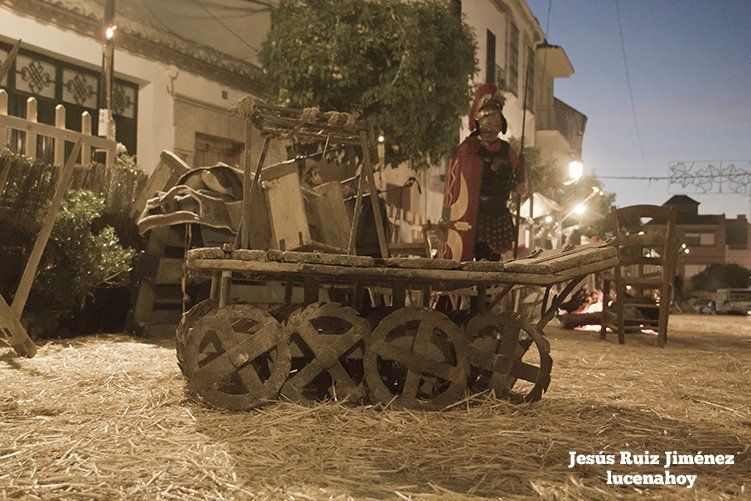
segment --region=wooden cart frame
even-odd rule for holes
[[[457,262],[438,259],[387,257],[385,231],[377,217],[375,223],[383,258],[354,255],[356,230],[365,182],[376,193],[371,159],[372,130],[349,115],[285,109],[247,100],[242,107],[245,117],[266,136],[254,177],[246,161],[243,224],[236,246],[190,250],[186,263],[191,275],[212,277],[211,297],[185,314],[178,331],[178,360],[192,390],[212,405],[244,411],[278,395],[304,404],[323,398],[359,402],[368,400],[395,407],[438,409],[449,407],[469,392],[489,391],[500,397],[526,402],[538,400],[548,388],[552,366],[548,343],[541,332],[567,297],[587,275],[610,268],[617,262],[617,250],[608,243],[551,250],[509,262]],[[251,248],[253,196],[258,196],[260,175],[271,138],[313,138],[327,143],[360,144],[364,151],[348,255]],[[233,276],[260,283],[278,283],[284,285],[284,303],[271,310],[248,304],[231,304],[230,293]],[[503,305],[514,287],[537,286],[545,289],[540,318],[534,324]],[[451,309],[447,294],[472,293],[469,309]],[[389,290],[389,304],[373,304],[366,291]],[[303,289],[302,302],[293,302],[293,291]],[[375,215],[380,213],[377,196],[370,196]]]

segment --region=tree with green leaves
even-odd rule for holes
[[[472,91],[470,80],[477,70],[476,43],[472,33],[448,1],[358,0],[282,0],[272,14],[272,26],[259,54],[268,79],[268,87],[282,104],[294,107],[318,107],[323,111],[332,110],[354,112],[368,121],[388,139],[387,163],[395,165],[410,160],[414,167],[425,167],[445,157],[457,145],[460,120],[468,111]]]

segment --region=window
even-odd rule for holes
[[[518,78],[519,69],[518,65],[519,43],[519,32],[515,24],[512,21],[509,25],[509,32],[507,66],[508,90],[514,94],[518,94],[517,89],[519,79]]]
[[[38,102],[37,120],[41,123],[54,124],[55,108],[56,104],[63,104],[66,111],[66,128],[80,132],[82,113],[86,111],[92,116],[92,133],[96,135],[98,127],[98,109],[102,102],[99,90],[100,86],[100,73],[95,71],[24,49],[21,49],[6,78],[0,84],[9,94],[9,114],[25,118],[27,97],[35,97]],[[115,78],[113,85],[113,109],[116,125],[116,140],[125,145],[130,154],[135,154],[137,146],[137,121],[138,85]],[[43,161],[53,161],[53,140],[40,139],[37,158]],[[11,135],[11,144],[13,149],[23,151],[24,136],[15,131]],[[12,46],[0,42],[0,61],[4,60]]]
[[[692,247],[710,247],[715,246],[715,233],[697,233],[685,233],[685,242],[687,246]]]
[[[487,29],[486,36],[486,83],[494,84],[498,82],[495,80],[496,57],[496,38],[493,32]]]
[[[527,53],[526,86],[526,103],[527,109],[532,110],[534,109],[534,101],[535,97],[534,90],[534,76],[535,72],[534,59],[534,52],[531,46],[528,49]]]

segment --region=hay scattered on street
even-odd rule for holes
[[[14,358],[11,350],[0,350],[0,497],[67,498],[229,499],[252,496],[277,499],[376,498],[466,499],[470,497],[525,496],[601,499],[641,496],[643,492],[670,497],[717,498],[749,495],[751,424],[751,320],[740,317],[671,317],[671,338],[666,349],[655,348],[651,336],[629,337],[625,346],[599,340],[597,334],[548,329],[555,363],[551,387],[540,403],[516,406],[480,395],[443,412],[393,411],[370,406],[351,407],[327,402],[312,408],[277,402],[245,414],[209,409],[185,394],[184,380],[177,367],[173,346],[146,343],[119,334],[49,343],[31,360]],[[675,467],[673,473],[699,473],[695,487],[614,487],[605,484],[605,466],[591,465],[567,469],[570,449],[583,453],[633,451],[736,454],[734,466]],[[658,473],[663,467],[616,467],[615,472]]]

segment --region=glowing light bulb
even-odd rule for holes
[[[583,165],[579,160],[570,162],[568,167],[570,180],[574,182],[579,180],[583,174]]]

